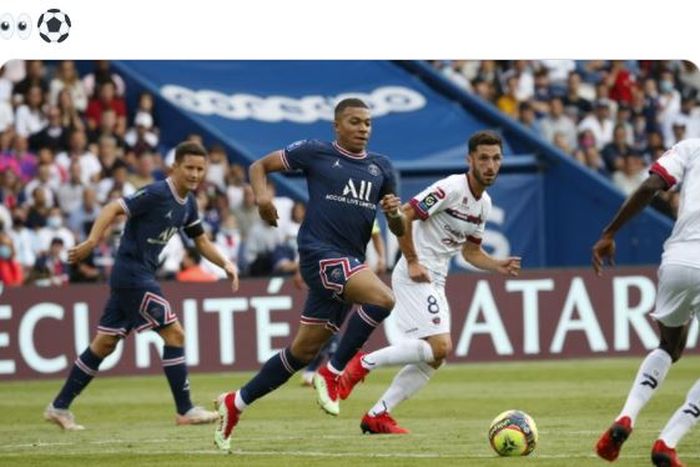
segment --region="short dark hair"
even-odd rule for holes
[[[498,145],[501,150],[503,150],[502,138],[498,135],[490,131],[479,131],[471,136],[468,142],[468,149],[470,154],[475,151],[479,145]]]
[[[338,119],[342,113],[346,108],[355,107],[370,109],[365,102],[358,98],[347,98],[340,101],[336,106],[334,111],[334,115],[335,119]]]
[[[175,162],[180,163],[185,155],[198,155],[207,158],[207,151],[203,146],[198,143],[189,141],[186,141],[181,143],[176,147],[175,152]]]

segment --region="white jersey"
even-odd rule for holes
[[[480,245],[485,229],[485,224],[491,209],[491,199],[485,191],[477,198],[471,190],[468,178],[464,173],[447,177],[436,182],[410,200],[416,214],[423,222],[413,222],[413,239],[419,261],[435,275],[438,282],[444,283],[451,258],[460,251],[467,240]]]
[[[670,188],[680,183],[680,204],[677,219],[670,237],[666,240],[662,257],[662,264],[678,264],[700,268],[700,139],[687,139],[676,144],[652,165],[649,171],[662,177]]]

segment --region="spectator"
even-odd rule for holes
[[[36,175],[37,167],[39,162],[37,156],[29,150],[28,139],[19,135],[15,135],[13,142],[12,155],[18,166],[20,171],[19,174],[23,182],[29,180]]]
[[[240,260],[241,245],[242,241],[242,236],[237,223],[236,217],[232,214],[227,213],[223,217],[219,230],[215,237],[215,243],[222,252],[226,258],[230,259],[235,264],[239,264]]]
[[[126,163],[119,159],[117,159],[112,167],[112,177],[105,177],[97,184],[97,198],[100,203],[106,203],[109,193],[117,190],[121,196],[130,196],[137,190],[134,186],[128,179],[128,169]]]
[[[69,168],[69,179],[67,182],[60,185],[57,190],[57,199],[58,205],[65,213],[71,213],[78,209],[82,202],[85,186],[82,181],[81,174],[81,166],[78,160],[73,160]]]
[[[220,145],[213,145],[209,151],[209,157],[206,177],[206,181],[216,186],[220,191],[226,191],[226,183],[225,179],[229,169],[228,158],[224,147]]]
[[[75,236],[68,228],[64,226],[64,220],[62,210],[58,207],[52,207],[49,211],[46,221],[46,225],[38,230],[37,235],[37,243],[38,247],[35,252],[40,253],[48,250],[52,239],[58,238],[61,239],[64,249],[61,257],[63,261],[67,261],[67,251],[75,245]]]
[[[9,209],[13,209],[18,206],[25,202],[25,198],[20,179],[16,172],[12,170],[0,170],[0,202]]]
[[[566,139],[566,145],[570,148],[576,148],[577,135],[575,123],[564,113],[564,108],[562,98],[555,96],[550,99],[549,106],[549,113],[541,121],[542,133],[545,139],[550,142],[554,142],[554,136],[558,133],[562,134]]]
[[[127,131],[124,137],[124,141],[128,149],[137,154],[144,152],[155,152],[159,140],[157,134],[152,131],[153,125],[153,118],[149,113],[143,112],[138,112],[135,117],[134,122],[134,126]]]
[[[136,161],[133,173],[128,176],[129,183],[137,190],[138,190],[156,181],[153,176],[154,166],[153,155],[149,152],[144,152],[136,156]]]
[[[109,137],[114,139],[115,143],[118,148],[124,148],[125,144],[122,137],[117,134],[117,115],[115,111],[110,108],[103,110],[101,114],[98,128],[89,131],[88,141],[92,144],[98,144],[101,137]]]
[[[182,282],[214,282],[218,280],[216,276],[204,270],[200,264],[201,262],[201,255],[193,248],[187,248],[182,262],[181,269],[176,276],[177,281]]]
[[[47,194],[51,194],[51,191],[41,186],[36,186],[31,193],[31,199],[29,202],[29,208],[26,219],[26,226],[31,229],[37,229],[45,226],[47,222],[47,218],[49,214],[49,206],[47,198]]]
[[[60,111],[57,106],[50,106],[47,112],[48,119],[47,126],[37,133],[30,136],[29,141],[30,150],[37,151],[41,148],[48,147],[55,153],[67,150],[68,144],[68,132],[62,125]]]
[[[672,137],[669,141],[669,145],[673,145],[687,138],[687,120],[679,116],[675,120],[672,125]]]
[[[99,85],[97,97],[90,99],[86,112],[87,125],[90,130],[97,129],[102,113],[106,109],[113,109],[117,117],[116,129],[115,130],[118,135],[123,136],[126,130],[126,106],[124,100],[115,94],[115,84],[111,81],[105,81]]]
[[[67,130],[78,130],[85,131],[85,125],[81,116],[74,104],[72,97],[68,89],[62,89],[58,95],[57,106],[61,116],[61,125]]]
[[[69,211],[67,225],[79,242],[84,241],[87,237],[92,226],[99,213],[100,206],[97,200],[95,190],[90,187],[85,187],[82,193],[81,203],[73,210]]]
[[[451,81],[461,88],[470,91],[472,90],[469,78],[466,71],[464,70],[465,60],[452,60],[445,66],[441,68],[442,73]]]
[[[34,266],[30,272],[28,277],[26,283],[33,284],[39,286],[59,286],[67,284],[69,280],[69,266],[62,258],[66,256],[66,252],[61,238],[53,238],[50,243],[49,250],[38,257]]]
[[[231,164],[226,180],[226,192],[228,203],[230,209],[237,209],[243,204],[244,188],[246,180],[245,170],[241,164]]]
[[[22,267],[15,257],[15,250],[13,242],[10,236],[6,233],[0,230],[0,285],[10,286],[13,287],[22,285],[24,281],[24,275]]]
[[[625,127],[621,124],[617,124],[614,129],[613,136],[613,140],[604,147],[602,151],[602,155],[605,167],[608,173],[612,174],[616,171],[621,170],[624,163],[623,157],[632,151],[632,149],[628,142],[627,132]]]
[[[505,87],[505,92],[496,100],[496,105],[500,111],[511,117],[517,118],[518,102],[516,95],[518,84],[518,76],[512,75],[506,80]]]
[[[632,89],[635,84],[635,77],[629,71],[624,61],[620,60],[612,60],[610,70],[607,78],[609,87],[609,97],[618,103],[618,105],[622,103],[631,104],[632,100]]]
[[[41,95],[45,95],[48,91],[48,84],[45,78],[45,70],[43,62],[40,60],[28,60],[24,62],[26,72],[24,78],[14,84],[12,92],[13,105],[18,106],[26,102],[27,94],[32,86],[37,86]]]
[[[84,112],[87,108],[88,98],[83,82],[80,79],[76,69],[74,61],[70,60],[63,60],[57,67],[54,79],[50,82],[49,89],[49,100],[52,105],[56,105],[58,101],[58,94],[64,89],[68,90],[76,109],[80,112]]]
[[[94,70],[83,78],[83,83],[87,94],[90,98],[95,96],[101,84],[106,82],[110,82],[114,83],[116,95],[122,97],[125,95],[126,87],[124,81],[120,75],[110,69],[110,62],[106,60],[97,60],[95,64]]]
[[[117,162],[124,163],[119,157],[119,151],[115,137],[104,135],[97,141],[97,157],[101,167],[100,178],[102,180],[107,177],[112,177]]]
[[[14,246],[15,257],[22,267],[24,271],[28,273],[31,268],[34,264],[36,260],[36,256],[34,252],[34,246],[36,242],[36,235],[34,231],[26,227],[26,212],[24,208],[17,207],[12,210],[12,227],[8,232],[9,237],[11,238]]]
[[[544,138],[544,134],[541,122],[536,118],[535,112],[532,106],[527,102],[521,102],[518,109],[518,121],[540,138]]]
[[[581,96],[581,75],[575,71],[569,73],[567,80],[566,93],[563,97],[562,101],[567,113],[576,115],[575,122],[576,123],[592,111],[592,105],[590,101]]]
[[[596,147],[600,150],[607,144],[612,141],[613,135],[613,122],[610,116],[610,103],[609,99],[597,99],[594,104],[594,113],[586,117],[579,123],[578,128],[579,132],[590,130],[595,140]]]
[[[250,231],[254,225],[261,222],[258,212],[252,187],[247,183],[243,188],[243,200],[240,206],[231,210],[232,214],[236,217],[241,233],[244,242],[246,242],[250,236]]]
[[[87,147],[87,139],[84,130],[75,129],[71,131],[69,138],[68,150],[58,154],[56,157],[56,163],[66,171],[73,160],[78,161],[81,167],[81,181],[86,185],[94,183],[98,180],[102,167],[96,155],[89,151]]]
[[[54,204],[55,192],[60,185],[60,181],[55,180],[52,176],[52,166],[48,162],[39,164],[36,178],[32,179],[24,188],[25,198],[30,205],[34,205],[38,196],[44,200],[44,206],[47,208],[55,205]],[[37,194],[37,190],[41,191],[41,194]]]
[[[613,183],[617,186],[626,197],[636,190],[647,177],[648,175],[645,169],[645,164],[643,159],[638,153],[630,152],[625,155],[623,159],[624,162],[621,169],[613,173],[612,179]]]
[[[25,96],[24,103],[17,108],[15,118],[15,130],[18,135],[26,138],[42,130],[48,124],[42,110],[43,102],[43,94],[40,86],[33,85],[29,87]]]
[[[0,99],[0,134],[10,128],[14,128],[14,112],[10,101],[8,100]],[[2,79],[0,76],[0,80]]]

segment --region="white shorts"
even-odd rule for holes
[[[667,327],[677,327],[685,325],[700,310],[700,269],[677,264],[662,264],[658,270],[658,286],[655,309],[650,315]]]
[[[450,332],[450,312],[448,303],[445,296],[444,287],[433,283],[423,283],[413,282],[407,277],[395,271],[392,277],[392,288],[396,299],[395,306],[391,313],[391,317],[395,326],[405,338],[421,338]]]

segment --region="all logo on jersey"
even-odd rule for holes
[[[148,238],[147,241],[150,244],[155,244],[166,245],[172,236],[177,232],[178,228],[176,227],[168,227],[159,234],[157,238]]]
[[[350,196],[356,199],[360,199],[365,201],[369,201],[372,188],[372,182],[362,180],[357,183],[352,180],[354,179],[349,179],[344,188],[343,192],[343,196]]]
[[[343,187],[342,193],[338,194],[330,193],[325,196],[326,200],[334,201],[357,206],[373,210],[376,210],[375,202],[371,201],[373,186],[372,182],[365,180],[356,180],[349,178]]]

